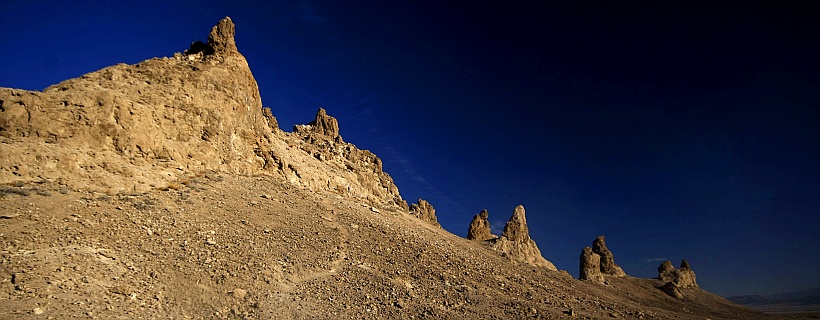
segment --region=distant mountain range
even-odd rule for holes
[[[778,313],[783,312],[820,312],[820,287],[803,290],[766,295],[746,295],[732,296],[725,299],[761,311]]]

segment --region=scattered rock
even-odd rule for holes
[[[245,298],[247,294],[247,291],[242,289],[238,289],[238,288],[231,291],[231,295],[235,298],[240,300]]]
[[[38,315],[40,315],[44,313],[44,310],[38,307],[33,309],[33,314]]]
[[[423,199],[419,199],[416,203],[410,205],[409,212],[411,215],[415,216],[420,219],[428,222],[435,226],[441,227],[437,220],[434,207],[430,203]]]
[[[605,280],[603,275],[601,271],[601,265],[600,267],[601,258],[598,254],[594,252],[592,248],[588,247],[584,247],[581,253],[580,258],[580,269],[579,280],[585,280],[599,283],[603,283]]]
[[[626,275],[622,268],[615,264],[614,260],[614,256],[610,250],[607,247],[605,243],[605,237],[603,236],[599,236],[594,240],[592,249],[594,253],[598,254],[601,258],[600,265],[601,273],[618,277],[622,277]]]
[[[470,240],[484,241],[498,238],[497,236],[492,234],[490,224],[488,220],[488,213],[486,209],[484,209],[477,215],[475,215],[469,226],[468,233],[466,238]]]

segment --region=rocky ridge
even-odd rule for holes
[[[234,38],[235,27],[230,18],[224,18],[211,30],[207,43],[194,42],[189,49],[170,58],[155,58],[132,65],[120,64],[65,81],[47,88],[42,92],[0,88],[0,141],[4,146],[0,152],[0,181],[7,183],[53,183],[62,188],[99,191],[108,193],[139,192],[176,185],[201,172],[216,171],[240,174],[269,174],[282,176],[291,183],[319,192],[328,192],[361,198],[373,205],[407,207],[389,175],[383,172],[380,159],[371,153],[344,142],[338,134],[338,123],[321,108],[308,129],[289,133],[279,130],[277,122],[268,109],[263,109],[257,85],[246,60],[237,50]]]
[[[438,225],[432,205],[422,200],[408,208],[377,156],[342,140],[337,120],[321,108],[308,125],[297,125],[292,133],[281,131],[269,107],[263,109],[255,79],[234,41],[235,25],[226,17],[211,30],[207,43],[195,42],[183,53],[130,65],[120,64],[51,86],[42,92],[0,88],[0,200],[4,209],[0,222],[0,317],[197,318],[396,318],[401,317],[438,318],[560,318],[564,317],[691,318],[766,318],[759,314],[727,304],[695,287],[677,288],[687,295],[687,304],[651,290],[657,280],[611,277],[606,286],[575,281],[561,273],[543,257],[529,234],[523,205],[516,207],[500,238],[490,234],[486,210],[474,218],[473,239],[486,241],[464,241],[440,228],[418,227],[419,219]],[[590,274],[602,271],[602,255],[587,247],[582,253],[590,258]],[[679,284],[695,283],[687,262],[677,271]]]

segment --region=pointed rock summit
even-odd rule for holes
[[[53,85],[40,92],[5,88],[0,89],[0,142],[3,146],[0,158],[0,183],[40,181],[56,184],[63,188],[100,191],[112,194],[160,189],[181,180],[210,171],[249,175],[262,173],[279,176],[288,183],[317,192],[329,192],[359,199],[377,208],[391,207],[406,212],[407,206],[390,176],[382,170],[382,161],[372,153],[340,140],[338,121],[321,108],[311,124],[304,126],[310,134],[288,133],[280,130],[271,110],[263,107],[257,83],[246,60],[236,48],[234,23],[226,16],[211,29],[207,42],[195,41],[188,50],[170,57],[148,59],[133,65],[119,64]]]
[[[441,227],[437,220],[434,207],[427,201],[420,198],[416,203],[410,205],[409,212],[412,215],[435,226]]]
[[[217,54],[228,54],[239,53],[235,41],[235,26],[230,17],[226,17],[219,21],[217,25],[212,28],[208,38],[208,43]]]
[[[593,247],[592,248],[593,252],[601,256],[601,261],[600,265],[601,273],[618,277],[622,277],[626,275],[622,268],[615,264],[614,260],[614,256],[610,250],[606,247],[604,235],[596,237],[593,243]]]
[[[524,207],[520,205],[515,208],[512,216],[505,226],[501,237],[492,242],[491,249],[501,252],[502,256],[509,258],[511,260],[545,268],[550,270],[557,271],[557,268],[549,261],[543,258],[536,244],[529,236]]]
[[[484,241],[498,238],[497,236],[492,234],[490,224],[488,220],[488,213],[486,209],[483,209],[479,214],[475,215],[471,222],[468,230],[467,239],[471,240]]]
[[[530,240],[528,232],[528,228],[526,220],[525,211],[524,207],[520,205],[515,208],[512,217],[508,221],[505,226],[502,233],[502,237],[506,237],[508,240],[520,242],[525,242]]]

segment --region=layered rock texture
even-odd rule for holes
[[[441,227],[439,223],[438,223],[434,207],[427,201],[420,198],[416,203],[410,205],[409,212],[412,215],[435,226]]]
[[[488,211],[484,208],[479,214],[475,215],[469,226],[468,233],[466,238],[470,240],[484,241],[499,238],[491,233],[491,228],[490,224],[488,220]]]
[[[373,205],[407,208],[390,176],[382,171],[381,160],[373,154],[342,141],[338,133],[338,122],[321,109],[308,127],[292,134],[280,131],[274,117],[262,106],[257,84],[245,58],[238,52],[234,38],[235,27],[230,18],[224,18],[211,30],[207,43],[196,42],[183,54],[178,53],[171,58],[155,58],[132,65],[119,64],[53,85],[42,92],[0,88],[0,155],[0,182],[44,182],[55,183],[65,188],[101,191],[111,194],[136,192],[165,187],[207,171],[217,171],[241,174],[268,174],[284,176],[290,183],[316,191],[338,193],[364,199]]]
[[[626,275],[622,268],[616,264],[614,260],[614,256],[611,251],[607,248],[604,236],[597,236],[593,243],[592,251],[597,254],[601,257],[600,270],[602,274],[614,276],[618,277],[622,277]]]
[[[498,238],[492,242],[491,249],[501,252],[503,256],[515,261],[545,268],[550,270],[557,271],[557,268],[549,261],[543,258],[539,249],[534,241],[530,238],[525,213],[524,206],[520,205],[515,208],[512,216],[506,224],[501,237]]]

